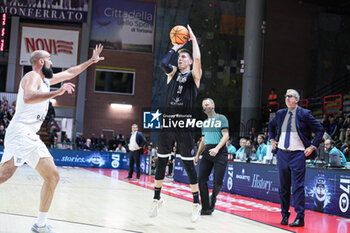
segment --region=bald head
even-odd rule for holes
[[[31,55],[30,60],[30,64],[31,62],[32,66],[35,66],[39,60],[45,57],[49,57],[50,55],[47,51],[41,50],[38,50],[34,51]]]

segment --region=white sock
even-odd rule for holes
[[[47,215],[48,217],[48,212],[39,212],[38,216],[37,225],[40,227],[44,226],[45,224],[46,226]]]

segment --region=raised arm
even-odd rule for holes
[[[78,75],[91,65],[98,62],[105,59],[104,58],[99,56],[103,49],[103,47],[100,43],[99,45],[96,45],[91,58],[85,62],[70,68],[64,71],[57,73],[52,76],[54,77],[50,79],[50,85],[53,85],[73,78]]]
[[[66,91],[70,94],[75,91],[74,90],[74,84],[68,83],[63,84],[60,89],[54,91],[48,92],[42,92],[38,91],[40,87],[41,83],[41,77],[37,74],[34,72],[30,72],[22,79],[24,80],[20,83],[24,91],[23,101],[28,104],[33,104],[45,101],[45,100],[56,97],[56,96],[63,95]]]
[[[196,38],[190,26],[188,24],[187,26],[190,36],[190,40],[192,41],[193,57],[193,67],[192,74],[196,84],[199,89],[200,84],[200,80],[202,75],[201,62],[200,51],[198,43]]]
[[[177,69],[177,67],[170,64],[171,60],[173,59],[174,55],[178,50],[184,46],[184,44],[177,44],[173,43],[173,47],[166,55],[161,61],[161,67],[163,71],[167,74],[168,78],[167,83],[169,83],[174,75]]]

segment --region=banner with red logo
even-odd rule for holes
[[[20,65],[30,65],[30,56],[33,51],[38,50],[44,50],[50,53],[52,62],[53,62],[53,67],[66,68],[72,67],[77,64],[78,47],[79,35],[79,31],[71,30],[54,29],[50,29],[30,27],[23,27],[22,30],[21,46],[20,61]]]

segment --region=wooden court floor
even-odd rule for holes
[[[194,223],[190,221],[192,206],[191,202],[163,194],[162,196],[166,202],[158,217],[149,219],[148,214],[153,196],[153,191],[116,179],[123,171],[113,170],[112,178],[81,168],[60,168],[59,172],[61,177],[49,214],[49,223],[58,233],[104,233],[137,232],[215,232],[265,233],[284,232],[288,231],[216,210],[212,216],[202,216],[198,222]],[[39,201],[39,196],[42,180],[40,176],[30,167],[25,166],[19,168],[13,177],[5,183],[0,185],[0,233],[28,233],[37,216]]]

